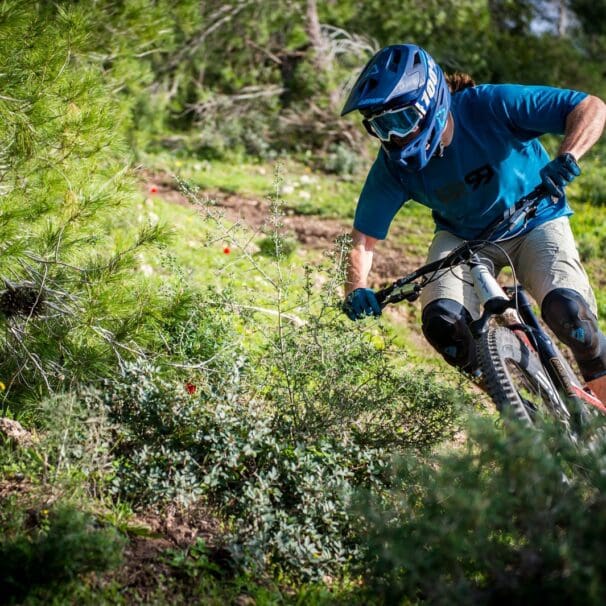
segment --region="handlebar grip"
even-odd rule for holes
[[[384,308],[387,304],[401,302],[399,301],[407,300],[411,302],[417,299],[419,296],[421,288],[417,283],[408,283],[400,286],[396,283],[388,287],[375,292],[375,296],[381,308]]]

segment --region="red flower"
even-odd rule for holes
[[[223,250],[224,254],[230,254],[231,251],[229,247],[225,246]]]
[[[188,394],[192,395],[196,393],[197,388],[196,385],[189,382],[188,382],[186,383],[185,384],[185,388]]]
[[[158,189],[156,185],[151,185],[149,188],[150,193],[154,194],[158,192]]]

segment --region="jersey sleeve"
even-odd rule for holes
[[[530,140],[547,133],[558,134],[563,134],[565,130],[566,118],[572,109],[586,97],[587,93],[566,89],[562,89],[545,86],[538,86],[506,84],[492,87],[493,96],[490,103],[490,107],[496,119],[504,122],[514,135],[523,140]]]
[[[391,223],[397,212],[410,197],[406,189],[388,165],[384,154],[381,150],[370,170],[359,198],[354,219],[354,228],[367,235],[381,240],[386,238]]]

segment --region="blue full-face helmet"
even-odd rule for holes
[[[370,134],[380,139],[383,147],[392,161],[409,171],[418,171],[425,167],[438,148],[447,121],[450,104],[450,93],[442,70],[428,53],[418,46],[406,44],[388,46],[379,51],[369,62],[355,83],[343,108],[341,116],[358,109],[364,116],[364,125]]]

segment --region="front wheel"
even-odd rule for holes
[[[537,416],[547,411],[568,425],[568,411],[543,366],[536,351],[521,339],[514,331],[502,326],[496,326],[488,329],[481,337],[478,343],[478,356],[486,390],[494,401],[500,413],[504,416],[512,416],[527,424],[532,424]]]

